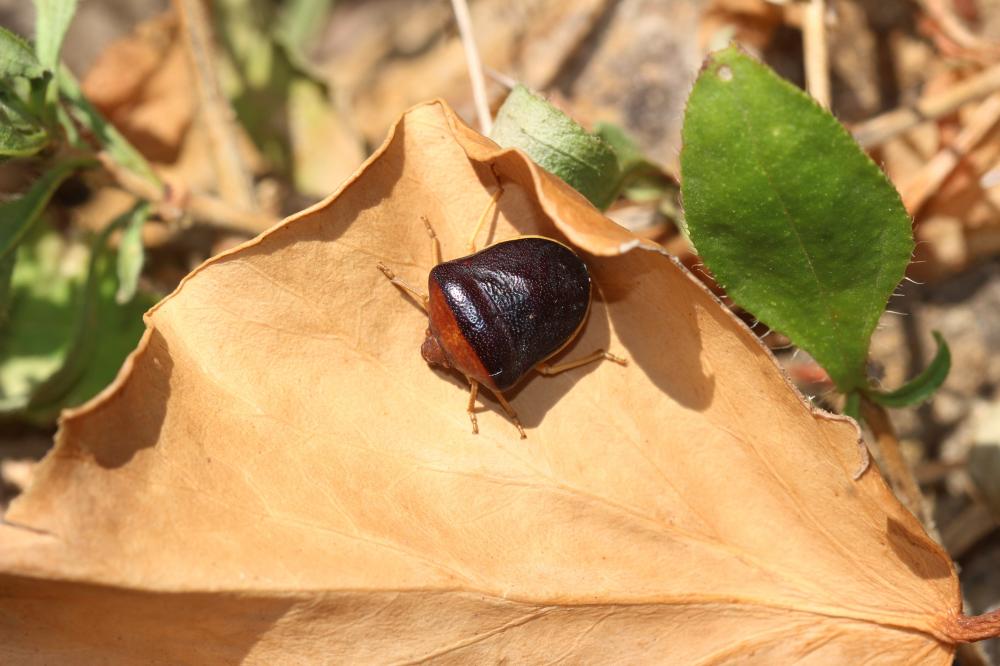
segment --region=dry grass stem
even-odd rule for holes
[[[943,92],[924,96],[913,107],[903,107],[881,114],[854,126],[851,132],[862,147],[873,148],[909,130],[923,121],[937,119],[953,112],[966,103],[981,99],[1000,89],[1000,63],[956,84]]]
[[[940,537],[934,525],[933,520],[913,473],[903,456],[899,441],[884,407],[862,397],[861,408],[863,418],[870,428],[881,453],[881,458],[885,467],[884,471],[896,492],[897,496],[907,509],[916,516],[935,539],[940,543]]]
[[[805,69],[807,89],[810,95],[821,105],[825,108],[829,108],[831,100],[830,92],[829,60],[825,20],[826,10],[826,0],[808,0],[804,13],[803,30],[803,41]]]
[[[929,200],[964,157],[981,142],[1000,119],[1000,93],[995,93],[982,103],[952,142],[943,148],[912,177],[899,187],[904,204],[911,215],[915,215],[923,205]]]
[[[492,128],[492,120],[486,90],[482,64],[476,44],[469,9],[465,0],[452,0],[452,5],[465,53],[473,94],[480,131],[483,135],[488,135]]]
[[[241,209],[210,195],[189,193],[185,196],[160,187],[146,179],[122,167],[107,153],[101,152],[97,156],[102,165],[111,176],[117,186],[138,198],[146,200],[156,205],[159,213],[167,222],[179,223],[184,217],[189,216],[194,220],[241,233],[255,235],[267,229],[278,221],[273,217],[254,210]]]
[[[214,54],[212,30],[204,5],[200,0],[175,0],[174,4],[181,19],[182,37],[190,59],[201,111],[206,127],[214,158],[220,194],[225,201],[245,209],[257,209],[252,175],[241,158],[234,112],[223,94],[213,64],[219,60]]]

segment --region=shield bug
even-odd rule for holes
[[[522,424],[503,394],[533,370],[549,376],[604,358],[625,365],[625,361],[600,349],[582,358],[553,365],[546,361],[566,347],[585,325],[592,299],[591,278],[586,264],[570,247],[543,236],[519,236],[475,251],[475,238],[489,211],[489,206],[480,218],[472,238],[469,255],[443,263],[439,243],[427,219],[423,218],[434,247],[435,265],[430,272],[426,297],[395,276],[392,270],[379,262],[378,267],[393,284],[413,296],[428,314],[429,324],[420,352],[427,363],[461,371],[471,385],[467,409],[474,433],[479,433],[474,410],[480,384],[492,392],[515,425],[522,439],[526,437]],[[491,208],[500,195],[499,189],[489,204]]]

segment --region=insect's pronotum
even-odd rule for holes
[[[503,191],[498,189],[480,218],[469,244],[469,255],[443,263],[439,242],[428,220],[423,218],[433,245],[435,264],[428,277],[428,295],[423,295],[395,276],[393,271],[379,262],[378,268],[395,285],[415,298],[428,315],[429,325],[420,352],[427,363],[461,371],[471,385],[467,409],[474,433],[479,433],[474,410],[480,384],[492,392],[515,425],[522,439],[526,437],[522,424],[503,393],[521,381],[532,369],[548,376],[605,358],[624,365],[626,361],[599,349],[582,358],[553,365],[545,362],[575,339],[587,319],[592,298],[591,278],[585,263],[565,244],[540,236],[518,236],[475,251],[475,239],[493,205]]]

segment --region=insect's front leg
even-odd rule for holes
[[[384,274],[386,278],[396,286],[408,294],[422,307],[425,312],[429,312],[429,300],[428,296],[420,293],[404,281],[397,277],[393,271],[381,262],[378,262],[377,266],[380,271]]]

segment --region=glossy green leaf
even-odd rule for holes
[[[0,259],[4,258],[14,251],[21,240],[34,224],[59,185],[74,172],[96,163],[90,159],[72,159],[60,163],[42,175],[25,195],[17,199],[0,204],[0,242]]]
[[[808,96],[735,47],[709,55],[689,99],[683,132],[682,192],[689,235],[702,258],[734,301],[811,353],[844,393],[866,386],[865,364],[870,336],[896,284],[901,280],[913,248],[911,223],[895,189],[839,123]]]
[[[117,258],[117,265],[118,287],[116,294],[116,303],[123,304],[129,302],[134,297],[144,262],[145,256],[142,240],[142,229],[149,216],[150,208],[148,203],[142,202],[133,208],[129,215],[119,243]]]
[[[503,147],[519,148],[545,169],[561,178],[584,196],[600,209],[605,209],[614,201],[620,189],[621,173],[615,151],[600,138],[588,132],[571,118],[544,99],[521,85],[516,85],[498,111],[490,137]]]
[[[46,70],[55,72],[59,61],[59,55],[64,37],[76,10],[77,0],[34,0],[36,10],[35,35],[35,51],[39,61]]]
[[[871,400],[885,406],[897,408],[919,404],[929,399],[942,385],[949,374],[951,362],[950,350],[942,335],[934,330],[933,335],[937,344],[937,350],[934,358],[924,371],[901,387],[891,392],[883,392],[869,389],[865,393]]]
[[[64,67],[60,67],[58,79],[59,89],[69,108],[69,112],[75,120],[92,132],[104,148],[114,159],[117,164],[145,178],[156,185],[160,185],[160,180],[145,159],[100,113],[84,96],[74,76]]]
[[[0,79],[14,77],[39,78],[45,74],[45,68],[39,61],[31,47],[23,38],[0,26]]]

